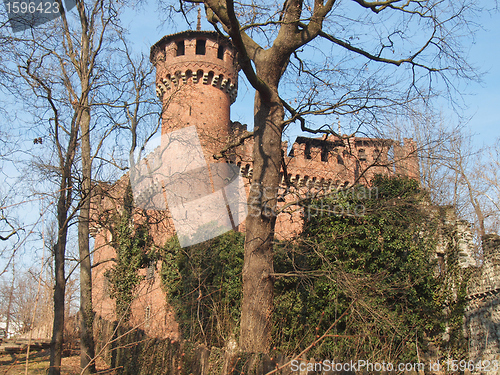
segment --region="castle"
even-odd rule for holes
[[[230,106],[236,100],[238,84],[238,70],[236,52],[229,40],[215,32],[197,30],[183,32],[165,36],[152,47],[150,59],[156,68],[156,92],[163,105],[162,118],[162,136],[189,127],[195,127],[207,165],[215,163],[214,155],[218,155],[230,142],[236,142],[247,133],[246,126],[230,120]],[[298,137],[287,154],[288,146],[285,141],[282,146],[284,157],[278,203],[279,208],[288,208],[277,215],[275,235],[278,240],[290,240],[302,231],[303,216],[300,207],[294,203],[302,196],[312,193],[321,195],[359,183],[368,185],[375,174],[392,175],[405,175],[418,180],[419,174],[416,144],[410,139],[404,139],[404,145],[389,139],[378,139],[337,135],[329,135],[318,138]],[[131,324],[145,330],[149,336],[178,338],[178,331],[172,312],[166,302],[158,274],[158,265],[152,264],[146,269],[140,270],[145,278],[139,289],[138,296],[131,305]],[[93,293],[94,307],[98,316],[109,321],[116,321],[114,301],[110,298],[108,282],[105,273],[111,266],[116,252],[108,243],[112,240],[110,231],[103,227],[96,227],[93,278]],[[244,179],[247,192],[252,176],[253,138],[249,137],[238,146],[230,150],[219,161],[238,166]],[[160,246],[175,233],[170,213],[166,209],[153,224],[154,242]],[[101,217],[105,211],[119,210],[124,200],[107,200],[101,197],[94,201],[94,208]],[[125,177],[109,188],[105,195],[121,197],[129,177]],[[243,222],[237,230],[244,231]]]

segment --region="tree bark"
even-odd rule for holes
[[[60,189],[57,208],[58,229],[58,237],[54,249],[55,286],[54,289],[54,310],[53,331],[50,349],[50,362],[49,375],[60,375],[64,335],[65,307],[65,291],[66,287],[65,268],[65,255],[68,227],[68,210],[70,206],[71,198],[71,167],[73,158],[70,155],[69,160],[66,157],[66,162],[62,170]],[[72,143],[70,141],[70,147],[75,147]],[[72,153],[69,149],[67,153]]]
[[[256,352],[268,353],[270,344],[273,303],[273,251],[274,230],[276,219],[276,199],[281,166],[281,141],[282,131],[281,126],[284,116],[283,107],[276,94],[271,100],[264,100],[257,91],[255,102],[255,114],[254,173],[248,201],[249,205],[246,223],[246,232],[243,274],[243,293],[240,335],[240,349],[247,352]]]
[[[85,370],[81,373],[85,375],[95,372],[95,366],[94,359],[95,355],[93,333],[93,321],[94,317],[92,299],[92,287],[91,264],[89,242],[89,236],[91,181],[91,158],[90,135],[90,110],[87,104],[83,109],[81,120],[81,141],[82,163],[82,180],[81,203],[78,230],[80,265],[80,312],[81,316],[80,323],[80,367]]]

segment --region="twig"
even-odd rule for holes
[[[216,160],[223,158],[225,153],[231,149],[239,146],[243,144],[246,139],[251,138],[254,134],[254,132],[245,131],[243,134],[238,140],[225,146],[220,152],[220,154],[213,155],[213,158]]]
[[[325,337],[329,337],[328,332],[332,330],[337,324],[348,312],[354,304],[355,303],[357,299],[354,299],[349,306],[339,318],[333,322],[331,326],[325,331],[325,333],[314,341],[312,343],[296,356],[292,359],[286,363],[267,373],[264,375],[269,375],[273,374],[289,365],[292,361],[296,360],[306,353],[319,342],[325,338]]]

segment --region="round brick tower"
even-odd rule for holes
[[[219,154],[221,149],[226,145],[230,134],[230,105],[236,100],[238,73],[235,60],[235,51],[228,39],[214,32],[206,31],[186,31],[166,36],[152,46],[150,59],[156,68],[156,92],[163,104],[162,117],[162,135],[176,130],[195,125],[207,164],[214,161],[212,155]]]

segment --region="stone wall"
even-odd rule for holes
[[[500,374],[500,369],[494,370],[496,367],[500,366],[500,246],[500,236],[494,234],[490,234],[483,237],[483,263],[481,267],[475,271],[468,284],[468,304],[465,315],[465,330],[469,340],[469,359],[477,363],[481,361],[484,366],[489,360],[491,364],[491,370],[486,373],[491,374]],[[476,371],[475,374],[485,373],[483,371]],[[491,361],[499,361],[498,366]]]

